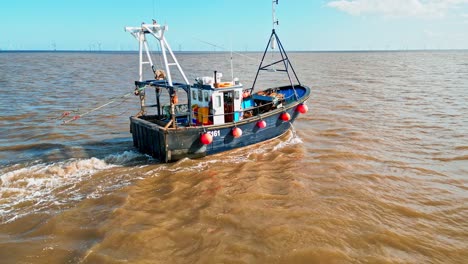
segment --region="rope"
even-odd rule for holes
[[[56,119],[61,120],[71,115],[72,113],[79,112],[79,109],[75,110],[71,110],[63,112],[60,117],[56,118],[55,117],[51,118],[50,119],[50,120],[54,120]]]
[[[63,121],[62,124],[62,125],[67,124],[76,120],[80,119],[80,118],[92,113],[113,103],[117,101],[117,99],[125,99],[121,102],[123,103],[128,96],[133,95],[134,95],[133,91],[132,93],[127,93],[121,96],[115,98],[109,101],[104,104],[90,110],[82,114],[78,114],[73,116],[73,117]],[[73,112],[78,112],[76,111],[67,111],[63,113],[59,119],[60,120],[65,118],[66,117],[71,116],[69,115]]]

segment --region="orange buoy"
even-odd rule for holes
[[[307,105],[303,104],[299,104],[296,109],[296,111],[302,114],[304,114],[308,112],[308,108]]]
[[[207,145],[212,143],[213,139],[212,135],[209,133],[203,133],[200,138],[200,142],[201,140],[202,144]]]
[[[171,103],[174,104],[178,104],[178,98],[177,94],[173,94],[171,97]]]
[[[266,122],[263,120],[261,120],[257,122],[257,127],[261,128],[265,128],[266,126]]]
[[[242,136],[242,130],[240,128],[236,127],[235,126],[232,130],[232,134],[234,138],[238,138]]]
[[[280,117],[282,121],[285,121],[286,122],[290,120],[290,114],[286,112],[285,112],[283,113],[282,113]]]

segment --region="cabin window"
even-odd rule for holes
[[[204,98],[205,102],[209,102],[209,95],[207,91],[204,91]]]
[[[198,92],[198,99],[201,103],[203,99],[202,96],[202,92],[200,89]]]
[[[192,98],[193,100],[197,100],[197,95],[196,90],[192,90]]]
[[[239,91],[235,91],[235,100],[239,100],[240,98],[240,92]]]
[[[219,108],[220,107],[222,106],[221,101],[221,96],[219,95],[217,96],[216,97],[216,102],[215,106]]]

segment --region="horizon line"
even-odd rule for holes
[[[345,52],[413,52],[436,51],[468,51],[468,48],[456,49],[445,49],[441,49],[353,49],[331,50],[290,50],[285,52],[290,53],[322,53]],[[5,49],[0,49],[0,53],[4,52],[5,53],[10,52],[14,53],[25,52],[52,52],[68,52],[91,53],[134,53],[138,53],[138,50],[93,50],[59,49],[55,50],[45,49],[19,49],[15,50]],[[231,53],[231,51],[223,51],[191,50],[185,51],[172,51],[175,53]],[[245,50],[243,51],[232,51],[239,53],[261,53],[265,50]],[[278,52],[276,49],[274,52]]]

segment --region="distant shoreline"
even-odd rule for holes
[[[339,50],[319,51],[321,50],[313,51],[288,51],[288,53],[388,53],[399,52],[397,53],[406,52],[468,52],[468,49],[416,49],[414,50]],[[134,54],[139,52],[135,50],[125,50],[120,51],[114,50],[91,51],[85,50],[0,50],[0,53],[81,53],[104,54]],[[208,54],[217,53],[221,54],[226,53],[230,53],[230,51],[174,51],[174,53],[179,54]],[[264,51],[234,51],[237,53],[261,53]]]

